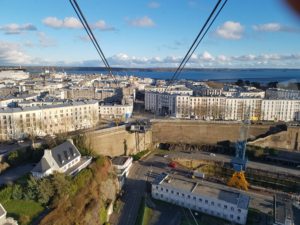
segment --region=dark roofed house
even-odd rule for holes
[[[56,172],[65,173],[68,175],[73,175],[75,174],[90,164],[92,157],[82,157],[79,151],[73,143],[73,140],[70,139],[65,142],[59,145],[52,149],[46,149],[42,158],[38,164],[33,168],[32,173],[34,177],[41,178],[49,175],[56,171]]]

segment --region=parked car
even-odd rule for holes
[[[173,162],[170,162],[168,166],[172,168],[176,168],[177,166],[177,164],[176,163],[172,161]]]

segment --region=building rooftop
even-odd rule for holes
[[[0,218],[4,216],[6,216],[6,211],[0,202]]]
[[[112,160],[113,165],[118,165],[120,166],[125,164],[128,159],[130,159],[130,157],[128,156],[117,156],[119,157],[114,157]]]
[[[275,223],[282,224],[286,224],[286,220],[294,221],[293,220],[293,213],[292,202],[290,198],[287,195],[283,194],[276,194],[275,197],[275,218]],[[291,224],[293,224],[292,222]]]
[[[171,177],[164,173],[162,174],[161,174],[155,179],[153,183],[162,185],[162,186],[174,188],[187,192],[199,195],[206,196],[227,202],[236,205],[240,208],[245,209],[247,209],[249,204],[250,199],[249,196],[242,194],[242,193],[226,190],[221,189],[216,186],[212,186],[202,185],[199,183],[191,181],[192,180]]]
[[[98,101],[93,100],[89,100],[87,101],[83,101],[67,102],[60,104],[47,105],[39,106],[26,107],[20,108],[22,107],[10,108],[6,108],[0,109],[0,113],[5,113],[22,112],[33,111],[38,110],[55,108],[59,108],[75,106],[85,105],[98,103]]]

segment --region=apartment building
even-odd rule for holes
[[[225,101],[225,120],[242,120],[246,119],[257,120],[261,119],[261,107],[262,99],[260,98],[255,98],[246,97],[242,98],[226,98]],[[249,118],[245,118],[245,116],[247,117]]]
[[[148,111],[149,111],[158,115],[174,115],[175,113],[175,102],[177,94],[162,93],[156,92],[147,92],[149,91],[145,92],[145,110]]]
[[[188,96],[176,96],[176,118],[188,118],[192,117],[196,119],[207,120],[214,120],[218,119],[223,120],[241,120],[245,119],[245,115],[249,113],[252,120],[256,120],[260,118],[261,108],[261,99],[257,98],[229,98],[220,96],[216,97]]]
[[[214,216],[239,224],[246,224],[250,197],[242,193],[219,189],[215,186],[209,186],[194,182],[187,179],[171,177],[167,174],[162,174],[155,179],[155,180],[152,184],[152,197],[156,199],[164,201],[197,211]]]
[[[99,105],[99,113],[100,117],[105,118],[122,118],[126,119],[131,118],[133,111],[133,105],[121,105],[113,104],[115,105],[107,104],[101,104],[103,105]]]
[[[300,118],[296,115],[298,115],[300,111],[300,100],[282,99],[264,99],[262,100],[261,113],[261,120],[276,121],[290,121],[297,120]]]
[[[193,94],[193,90],[192,90],[188,88],[184,85],[174,85],[167,88],[166,90],[166,86],[150,86],[145,88],[145,110],[149,111],[158,115],[175,115],[176,111],[176,96],[181,95],[185,95],[189,96]]]
[[[271,99],[300,99],[300,91],[298,90],[291,90],[276,88],[271,88],[266,90],[266,98]]]
[[[96,125],[99,120],[99,108],[97,101],[80,101],[76,102],[68,102],[56,105],[48,105],[20,108],[6,108],[0,110],[0,140],[6,140],[23,138],[29,136],[43,136],[49,134],[55,134],[68,132],[92,127]]]

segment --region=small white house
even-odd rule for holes
[[[112,159],[112,163],[115,171],[116,171],[118,178],[118,180],[121,188],[124,184],[127,176],[128,176],[130,168],[132,165],[133,160],[132,157],[124,156],[119,156]]]
[[[73,143],[74,142],[70,139],[60,145],[59,145],[52,149],[46,149],[42,158],[39,163],[35,166],[31,172],[34,177],[41,178],[53,174],[54,172],[65,173],[68,175],[73,175],[77,173],[81,170],[89,165],[93,157],[82,157],[79,151]]]

